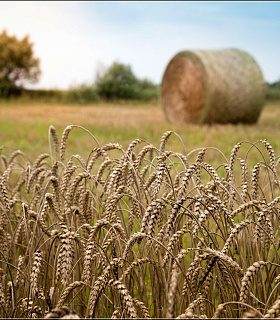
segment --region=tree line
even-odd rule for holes
[[[133,72],[130,66],[119,62],[115,62],[102,73],[97,73],[95,81],[90,84],[84,83],[74,86],[63,92],[59,90],[28,90],[24,88],[27,83],[34,83],[38,81],[41,74],[40,65],[40,59],[34,56],[33,45],[27,36],[20,40],[15,36],[9,36],[5,29],[0,35],[0,97],[19,96],[23,94],[31,96],[43,96],[54,95],[66,98],[72,101],[83,102],[95,101],[100,99],[113,101],[124,100],[149,100],[158,98],[159,94],[159,86],[148,79],[138,79]]]
[[[159,85],[147,79],[138,79],[133,72],[130,66],[119,62],[115,62],[104,71],[97,73],[95,81],[89,84],[85,83],[73,86],[70,86],[68,90],[28,90],[24,88],[27,83],[34,83],[38,81],[41,74],[40,63],[40,59],[34,56],[33,45],[27,36],[20,40],[15,36],[10,36],[5,29],[0,35],[0,98],[14,96],[26,95],[32,98],[34,97],[53,98],[57,100],[65,100],[68,102],[75,102],[86,103],[101,100],[119,101],[128,100],[153,100],[159,98]],[[267,83],[267,100],[274,101],[280,101],[280,80],[274,83]]]

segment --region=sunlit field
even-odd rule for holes
[[[176,132],[183,140],[174,137],[168,142],[173,151],[183,152],[185,147],[187,153],[197,148],[208,147],[215,147],[222,151],[225,156],[229,156],[232,149],[236,143],[244,140],[254,142],[260,139],[267,139],[276,151],[280,150],[280,103],[267,103],[264,108],[256,125],[205,125],[201,126],[190,124],[172,124],[167,122],[161,108],[160,103],[146,104],[127,104],[123,105],[113,104],[75,105],[36,104],[36,101],[27,104],[0,102],[0,145],[22,150],[33,160],[40,153],[48,151],[48,129],[50,125],[55,126],[60,136],[66,126],[72,124],[80,125],[88,129],[95,137],[101,145],[110,142],[119,142],[125,149],[133,139],[139,138],[144,139],[157,146],[163,133],[169,130]],[[91,149],[97,146],[83,131],[77,131],[70,135],[68,149],[70,153],[78,153],[86,158]],[[212,156],[210,152],[208,157],[213,157],[211,161],[220,156],[214,152]]]

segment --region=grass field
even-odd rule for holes
[[[7,102],[1,101],[0,106],[0,145],[10,147],[21,150],[33,159],[43,152],[48,152],[48,129],[51,124],[56,128],[60,137],[66,125],[75,124],[80,125],[86,128],[94,135],[101,145],[110,142],[119,142],[125,150],[130,142],[137,138],[145,139],[157,147],[163,133],[169,130],[174,131],[181,137],[187,153],[197,148],[206,147],[214,147],[221,150],[227,158],[235,144],[243,140],[254,142],[260,139],[267,139],[274,149],[277,155],[280,151],[280,103],[266,103],[257,125],[205,125],[201,126],[190,124],[172,124],[167,122],[162,111],[160,103],[148,104],[135,104],[117,105],[113,104],[75,105],[38,104],[34,102],[27,103]],[[72,154],[77,153],[84,157],[88,156],[89,150],[97,146],[94,142],[85,132],[76,130],[69,138],[68,151]],[[183,152],[184,148],[180,139],[174,136],[169,142],[169,148],[177,152]],[[219,156],[216,152],[208,153],[208,160],[213,161]],[[216,159],[218,164],[220,159]]]

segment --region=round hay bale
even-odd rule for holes
[[[256,123],[264,104],[266,88],[262,73],[258,65],[251,55],[241,50],[235,49],[225,49],[223,50],[205,50],[183,51],[174,56],[167,66],[162,79],[161,94],[162,105],[167,119],[172,122],[210,123]]]

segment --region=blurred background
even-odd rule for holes
[[[277,138],[280,128],[280,2],[274,2],[66,2],[16,2],[0,1],[0,141],[2,145],[28,152],[31,158],[48,149],[48,127],[53,124],[60,134],[68,124],[79,124],[89,129],[96,137],[100,143],[119,142],[125,147],[135,138],[142,138],[154,144],[158,144],[164,131],[173,130],[179,134],[189,150],[199,147],[216,145],[227,156],[238,141],[245,140],[254,141],[267,138],[275,149],[280,146]],[[225,48],[236,48],[248,52],[258,63],[268,88],[264,107],[257,125],[217,125],[213,126],[189,124],[175,124],[167,122],[162,111],[160,91],[163,74],[169,62],[178,52],[186,50],[218,50]],[[79,133],[75,133],[79,139],[69,139],[69,146],[72,151],[87,156],[93,147],[91,139],[80,139]],[[183,152],[181,140],[171,139],[170,148]]]
[[[16,2],[0,1],[0,32],[6,31],[9,36],[15,36],[20,40],[28,35],[35,57],[39,59],[40,75],[35,82],[26,81],[22,83],[27,89],[78,90],[85,95],[84,100],[96,98],[93,87],[115,62],[123,66],[118,70],[110,73],[124,73],[129,77],[138,79],[143,82],[136,85],[133,78],[130,85],[134,86],[135,98],[139,98],[140,90],[146,99],[157,96],[153,90],[159,86],[165,69],[172,56],[181,50],[236,48],[249,52],[260,66],[265,80],[271,87],[270,94],[275,94],[279,87],[280,73],[280,2],[274,2],[120,2],[71,2],[67,3],[57,2]],[[79,93],[72,91],[72,98]],[[133,95],[130,91],[128,99]]]

